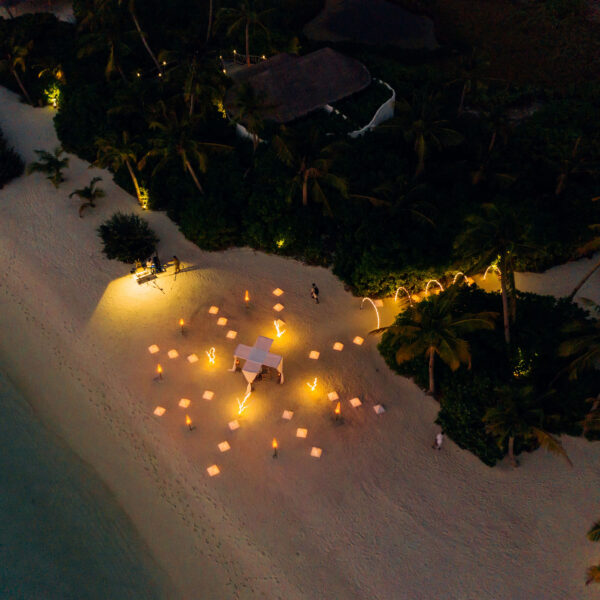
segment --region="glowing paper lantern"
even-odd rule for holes
[[[153,412],[156,416],[163,416],[166,411],[165,407],[157,406]]]
[[[273,294],[274,295],[278,297],[281,296],[284,292],[280,288],[277,288],[272,292]]]
[[[177,351],[178,350],[172,349],[168,351],[168,356],[170,359],[174,359],[178,357],[179,355]]]
[[[318,458],[320,458],[322,454],[322,449],[318,447],[312,447],[310,453],[311,457]]]
[[[219,319],[218,317],[217,324],[219,326],[224,326],[226,325],[228,320],[224,317],[220,317]]]
[[[188,408],[191,402],[189,399],[183,398],[179,401],[178,405],[183,408]]]
[[[309,352],[309,358],[314,360],[318,360],[320,353],[317,351],[314,350]]]
[[[360,346],[361,345],[363,344],[364,340],[362,337],[358,336],[357,336],[353,339],[353,343]]]
[[[350,399],[350,404],[355,408],[356,408],[362,405],[362,404],[361,400],[357,397]]]
[[[327,396],[330,401],[335,401],[339,399],[337,392],[333,391],[332,391],[328,393]]]
[[[211,347],[208,351],[205,352],[208,358],[209,362],[209,364],[215,364],[216,352],[215,348]]]
[[[301,438],[306,438],[307,436],[308,430],[304,428],[298,428],[296,432],[296,437]]]
[[[214,315],[218,314],[219,310],[219,307],[215,306],[211,306],[209,309],[208,313]]]
[[[231,339],[235,339],[237,336],[237,331],[233,330],[229,330],[226,335],[226,338]]]
[[[206,400],[208,401],[212,400],[214,396],[214,392],[210,390],[205,390],[202,397]]]
[[[218,466],[217,465],[213,465],[207,468],[208,475],[212,477],[218,475],[220,472],[220,470]]]
[[[152,345],[148,347],[148,351],[152,354],[158,353],[159,351],[159,347],[155,344]]]
[[[278,303],[272,307],[274,311],[281,312],[284,308],[284,306],[282,304]]]
[[[226,441],[224,441],[218,444],[218,448],[222,453],[227,451],[230,450],[230,444]]]
[[[240,426],[238,421],[237,420],[233,420],[228,423],[229,430],[233,431],[237,430]]]
[[[385,413],[385,408],[380,404],[378,404],[373,407],[373,409],[376,414],[380,415],[384,413]]]
[[[293,416],[293,411],[285,410],[284,410],[282,414],[282,418],[286,420],[291,420]]]
[[[199,360],[197,355],[195,354],[190,354],[187,358],[188,362],[193,363],[195,363]]]
[[[335,342],[333,345],[333,349],[337,351],[342,351],[344,346],[344,344],[340,342]]]

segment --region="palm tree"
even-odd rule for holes
[[[489,265],[497,262],[500,272],[500,278],[504,323],[504,334],[506,343],[510,344],[511,337],[510,328],[510,322],[514,321],[516,309],[515,298],[514,267],[515,255],[526,251],[528,247],[523,242],[524,238],[523,227],[516,213],[505,202],[501,204],[488,203],[481,205],[481,213],[471,215],[466,218],[465,228],[457,237],[454,244],[455,248],[464,259],[475,259],[475,269],[481,270]]]
[[[130,140],[128,132],[123,131],[120,139],[114,133],[110,137],[102,138],[97,138],[94,142],[97,149],[97,157],[94,164],[101,168],[110,167],[115,173],[124,165],[127,169],[135,189],[137,200],[142,205],[142,195],[138,181],[132,165],[137,163],[137,157],[141,149],[140,145]]]
[[[139,162],[138,169],[143,170],[149,158],[157,157],[159,160],[153,171],[153,175],[175,156],[180,156],[184,170],[189,173],[200,193],[204,192],[193,165],[194,162],[202,172],[206,172],[206,154],[202,151],[203,147],[224,150],[228,150],[232,148],[225,145],[198,141],[192,138],[195,120],[188,117],[180,118],[175,110],[168,110],[164,102],[160,100],[159,109],[162,114],[162,121],[153,120],[149,126],[151,130],[156,130],[157,134],[149,140],[153,147]]]
[[[563,456],[570,466],[572,464],[560,441],[542,428],[544,417],[543,411],[533,399],[533,388],[529,386],[518,386],[514,383],[504,385],[496,389],[498,400],[497,405],[487,410],[483,418],[488,433],[495,437],[499,447],[503,449],[507,447],[509,459],[513,467],[518,467],[518,462],[514,454],[514,444],[517,439],[521,439],[525,442],[537,441],[539,445],[549,452]]]
[[[250,0],[242,0],[238,8],[222,8],[219,12],[218,18],[219,22],[230,23],[225,35],[230,36],[236,33],[243,28],[245,33],[245,44],[246,64],[250,67],[250,48],[249,44],[250,32],[250,26],[254,26],[263,30],[268,36],[269,32],[261,20],[269,13],[275,9],[270,9],[259,12],[258,13]]]
[[[119,0],[119,5],[121,5],[125,2],[127,2],[127,8],[135,27],[142,42],[144,46],[154,63],[159,73],[162,73],[162,68],[155,55],[150,47],[145,35],[141,28],[140,24],[135,11],[135,0]],[[113,0],[98,0],[101,2],[110,2]]]
[[[65,181],[62,170],[68,167],[69,162],[69,158],[60,158],[64,151],[61,146],[57,146],[52,153],[42,150],[34,150],[40,159],[36,162],[30,163],[27,167],[27,174],[38,172],[45,173],[48,180],[58,189],[60,183]]]
[[[237,121],[243,123],[246,128],[252,137],[253,149],[255,153],[260,142],[259,134],[264,129],[264,121],[263,116],[264,112],[275,106],[267,103],[266,94],[261,90],[257,92],[249,82],[244,82],[239,87],[236,95],[232,103],[233,109],[233,118]]]
[[[197,101],[201,100],[200,104],[201,110],[200,114],[204,115],[210,105],[218,104],[222,99],[226,91],[226,87],[223,74],[218,71],[213,62],[205,58],[198,60],[195,56],[190,60],[184,62],[186,73],[184,84],[184,98],[185,102],[189,103],[189,117],[193,116],[197,105]]]
[[[569,153],[564,152],[559,161],[551,161],[558,171],[557,180],[555,190],[555,196],[560,196],[566,188],[569,178],[573,175],[584,173],[592,176],[598,173],[598,165],[590,156],[589,148],[586,145],[581,135],[575,139],[573,147]]]
[[[280,134],[274,137],[273,144],[279,159],[285,164],[296,171],[292,181],[288,198],[291,198],[295,190],[299,188],[301,192],[303,206],[307,206],[309,193],[315,202],[319,202],[323,204],[327,213],[332,214],[331,207],[321,185],[336,189],[343,197],[347,197],[347,185],[344,179],[331,173],[332,158],[335,148],[333,144],[324,147],[321,142],[321,135],[316,128],[311,129],[306,135],[293,134],[283,126]]]
[[[18,70],[25,72],[26,68],[26,59],[30,52],[33,46],[33,40],[24,45],[17,44],[14,33],[5,43],[3,51],[3,58],[0,58],[0,71],[8,71],[12,74],[28,103],[33,106],[32,100],[19,75]]]
[[[83,210],[87,207],[95,207],[96,200],[106,196],[105,192],[101,189],[96,187],[97,182],[103,180],[99,177],[93,177],[89,185],[83,188],[74,190],[69,196],[69,199],[75,195],[85,201],[80,205],[79,212],[80,219],[83,217]]]
[[[559,345],[558,352],[559,356],[568,357],[572,359],[569,366],[570,378],[575,379],[578,375],[584,371],[594,369],[600,359],[600,320],[596,319],[579,319],[565,325],[563,332],[569,337]],[[585,301],[593,310],[600,310],[600,306],[590,300]]]
[[[429,394],[435,394],[434,368],[436,355],[454,371],[463,363],[470,369],[471,359],[469,342],[461,336],[467,333],[483,329],[493,330],[497,314],[492,312],[483,312],[472,314],[457,314],[455,308],[459,286],[451,286],[445,292],[427,299],[409,308],[398,316],[395,324],[372,331],[372,335],[389,331],[401,343],[396,355],[396,361],[400,364],[416,357],[424,355],[428,361],[429,377]]]
[[[475,92],[486,88],[485,81],[489,79],[483,76],[482,72],[486,71],[489,66],[489,60],[485,57],[473,50],[468,57],[463,57],[460,66],[460,74],[458,78],[449,82],[448,86],[459,82],[463,84],[457,113],[457,117],[461,115],[463,111],[466,97],[468,93]]]
[[[76,56],[80,58],[93,55],[103,51],[108,50],[108,56],[105,68],[105,76],[108,81],[113,73],[117,72],[124,83],[129,83],[122,67],[122,58],[131,52],[129,46],[125,44],[123,40],[128,35],[120,31],[114,26],[105,30],[99,30],[81,36],[79,49]]]
[[[414,175],[415,179],[425,171],[425,159],[432,145],[440,150],[444,147],[458,145],[464,140],[463,136],[458,132],[448,127],[449,122],[439,118],[439,95],[414,94],[412,105],[403,99],[397,100],[396,105],[399,115],[398,121],[403,129],[405,141],[412,144],[417,160],[417,165]]]

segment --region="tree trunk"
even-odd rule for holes
[[[20,78],[16,69],[12,68],[11,71],[15,78],[23,94],[27,100],[30,105],[33,106],[33,103],[31,99]]]
[[[303,178],[302,191],[302,202],[303,206],[307,206],[308,202],[308,173],[305,173]]]
[[[573,300],[576,294],[579,290],[587,281],[594,273],[594,272],[600,268],[600,260],[583,278],[576,286],[568,297],[569,300]]]
[[[435,349],[432,347],[428,350],[429,356],[429,363],[428,367],[429,377],[429,390],[428,390],[431,395],[435,394],[434,370]]]
[[[492,151],[495,144],[496,139],[497,135],[497,130],[495,129],[492,134],[492,135],[488,148],[488,156],[490,155]]]
[[[191,93],[190,95],[190,99],[189,116],[192,117],[193,115],[194,104],[195,98],[195,94]]]
[[[120,65],[116,65],[118,66],[116,67],[121,77],[123,82],[128,85],[128,81]]]
[[[209,13],[207,31],[206,39],[205,43],[209,43],[208,42],[211,36],[212,23],[213,13],[213,0],[209,0]]]
[[[246,58],[247,66],[250,66],[249,44],[249,21],[246,22],[245,31],[245,42]]]
[[[514,436],[510,436],[508,442],[508,454],[511,465],[515,468],[519,466],[518,462],[514,454],[514,440],[515,440]]]
[[[557,180],[557,184],[555,190],[555,196],[559,196],[564,190],[566,186],[567,178],[567,173],[561,173],[558,178]]]
[[[192,177],[197,187],[201,194],[204,194],[204,191],[200,183],[190,162],[186,159],[185,161],[185,165],[188,171]]]
[[[510,326],[509,313],[508,296],[507,287],[506,283],[507,277],[505,270],[506,265],[503,263],[504,270],[501,270],[500,275],[501,292],[503,312],[504,328],[504,335],[506,344],[509,345],[510,343]]]
[[[157,59],[151,49],[141,29],[140,25],[134,12],[130,11],[131,16],[137,31],[146,49],[160,73],[162,70],[160,65]]]
[[[128,170],[133,183],[136,193],[138,201],[142,205],[141,191],[136,177],[132,167],[129,161],[130,160],[125,160],[125,164]]]
[[[8,6],[4,6],[4,8],[9,16],[11,18],[9,19],[14,19],[14,17],[10,10]]]

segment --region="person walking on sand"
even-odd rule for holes
[[[444,437],[444,435],[443,431],[439,431],[441,432],[438,432],[432,445],[432,448],[437,450],[441,450],[442,445]]]
[[[311,296],[315,301],[317,305],[318,303],[319,305],[319,290],[315,283],[312,283]]]
[[[172,259],[175,269],[175,275],[179,273],[181,269],[180,268],[180,261],[176,255],[173,255]]]

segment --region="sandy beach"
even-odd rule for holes
[[[598,550],[584,537],[590,525],[600,517],[600,445],[564,436],[562,440],[575,468],[541,451],[523,456],[521,469],[513,470],[505,462],[491,469],[446,439],[442,453],[430,450],[438,404],[409,381],[390,373],[376,349],[378,338],[366,335],[377,325],[374,310],[352,297],[329,271],[245,249],[206,254],[186,240],[164,213],[143,213],[160,238],[159,254],[164,261],[176,253],[185,269],[175,277],[172,269],[158,278],[157,285],[137,286],[124,264],[104,259],[96,228],[116,211],[142,213],[134,200],[114,184],[110,175],[71,156],[65,182],[58,191],[39,174],[21,177],[0,190],[0,331],[0,363],[30,402],[37,415],[93,467],[114,494],[177,589],[173,599],[429,599],[594,598],[598,591],[584,586],[585,568],[598,561]],[[236,343],[252,345],[258,335],[274,336],[273,319],[280,315],[288,329],[271,350],[284,356],[285,383],[259,381],[243,416],[236,414],[246,386],[241,374],[229,372]],[[56,147],[51,108],[33,109],[0,88],[0,128],[27,162],[34,160],[34,149]],[[535,275],[519,275],[519,288],[560,295],[568,293],[592,263],[587,259]],[[69,193],[97,175],[107,196],[81,218]],[[600,301],[600,276],[597,272],[580,294]],[[335,423],[329,391],[339,395],[344,423]],[[380,309],[382,324],[391,323],[395,312],[392,298]],[[308,296],[313,280],[321,289],[321,304],[315,305]],[[279,441],[279,458],[272,459],[271,439]],[[204,352],[214,346],[216,363],[210,365]],[[163,381],[154,381],[158,362],[164,367]],[[217,464],[221,474],[210,478],[206,468]],[[323,449],[320,459],[309,456],[313,446]],[[241,428],[231,432],[227,423],[237,418]],[[387,412],[377,416],[372,406],[384,404]],[[363,405],[354,409],[348,400],[358,396]],[[307,428],[307,438],[296,438],[297,428]],[[250,307],[243,305],[244,290],[250,291]],[[161,418],[152,414],[157,406],[167,409]],[[185,427],[185,414],[191,417],[195,430]],[[226,441],[231,449],[221,453],[217,444]],[[185,336],[180,333],[178,319],[185,318]],[[291,421],[282,418],[283,410],[294,411]],[[180,408],[180,399],[190,399],[189,408]],[[320,353],[318,361],[308,358],[313,349]],[[361,346],[352,343],[356,335],[365,338]],[[212,400],[202,399],[206,390],[214,392]],[[278,302],[285,306],[279,314],[272,308]],[[318,378],[314,392],[306,385]]]

